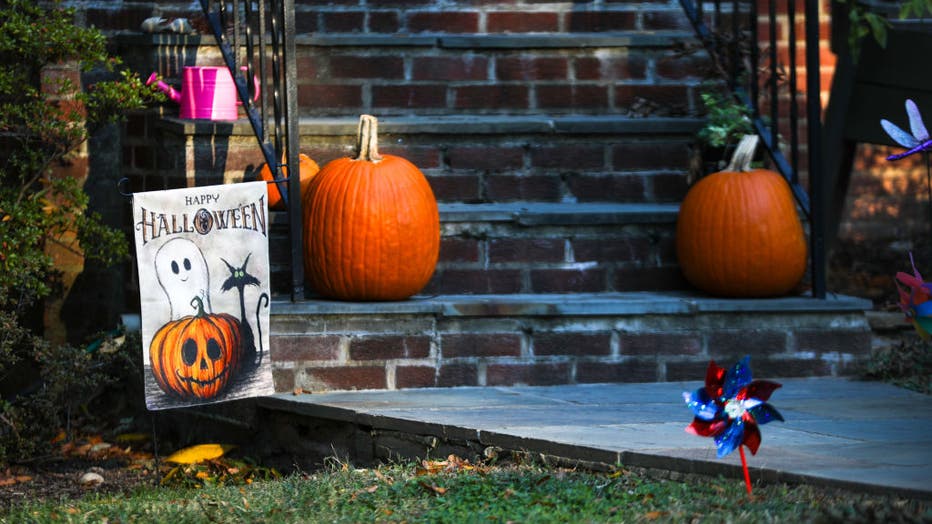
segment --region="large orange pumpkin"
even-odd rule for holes
[[[185,399],[212,399],[225,390],[239,369],[242,349],[239,320],[228,314],[206,314],[201,297],[195,297],[191,305],[197,308],[197,313],[166,324],[157,331],[150,344],[149,353],[151,368],[157,382],[164,392]]]
[[[750,162],[757,144],[757,135],[749,135],[743,139],[726,169],[703,178],[690,188],[680,207],[676,231],[677,258],[686,279],[697,288],[714,295],[737,297],[762,297],[783,295],[797,286],[807,269],[807,247],[805,235],[790,189],[782,176],[770,170],[750,168]]]
[[[440,235],[438,205],[426,178],[418,168],[402,157],[378,153],[377,120],[368,114],[359,120],[356,158],[342,158],[329,162],[313,180],[304,201],[304,238],[306,275],[312,287],[321,295],[344,300],[399,300],[415,294],[425,286],[433,274],[439,254]]]
[[[302,199],[306,193],[312,179],[319,171],[319,167],[317,163],[305,154],[301,153],[299,156],[299,173]],[[268,202],[269,208],[277,210],[284,209],[284,205],[279,188],[279,184],[271,183],[268,186]],[[257,179],[263,181],[270,182],[275,180],[271,170],[267,164],[263,164]],[[288,177],[288,166],[282,168],[282,175],[286,180]],[[283,154],[282,164],[286,162]],[[282,184],[283,189],[288,185]]]

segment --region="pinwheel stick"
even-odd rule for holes
[[[742,444],[738,447],[740,455],[743,471],[746,488],[748,495],[751,496],[752,494],[752,486],[748,468],[745,453]]]

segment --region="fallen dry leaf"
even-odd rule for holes
[[[427,483],[420,480],[419,484],[425,489],[437,495],[444,495],[447,491],[447,489],[442,487]]]
[[[168,456],[164,461],[179,464],[195,464],[203,461],[215,459],[221,457],[227,452],[235,448],[235,445],[210,443],[187,447],[177,451]]]
[[[656,520],[660,518],[669,514],[669,512],[661,511],[652,511],[645,514],[644,518],[648,520]]]

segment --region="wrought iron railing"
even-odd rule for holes
[[[201,7],[208,21],[226,65],[233,76],[238,94],[262,151],[266,164],[270,167],[287,207],[290,242],[291,280],[291,297],[294,302],[304,299],[304,284],[302,246],[301,207],[299,175],[284,179],[281,168],[289,165],[298,166],[299,140],[297,101],[294,0],[200,0]],[[252,90],[256,76],[260,79],[261,95],[254,101]]]
[[[786,178],[801,209],[808,220],[810,233],[810,271],[813,297],[826,298],[825,230],[826,196],[824,188],[821,141],[819,0],[803,0],[804,9],[798,13],[796,0],[679,0],[697,35],[735,97],[749,109],[753,125],[775,168]],[[805,52],[805,90],[800,90],[798,83],[798,45],[801,39]],[[805,170],[808,175],[808,192],[800,182],[801,162],[801,136],[805,134],[807,142]],[[798,38],[797,27],[801,20],[804,28],[803,39]],[[799,112],[801,100],[805,105],[804,121]],[[760,28],[765,28],[766,35],[761,42]]]

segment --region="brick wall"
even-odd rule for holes
[[[311,320],[283,315],[275,316],[271,344],[275,390],[390,389],[429,387],[565,384],[569,383],[691,381],[703,375],[710,358],[722,362],[735,361],[747,353],[754,354],[755,371],[770,377],[847,375],[870,348],[870,333],[861,314],[833,316],[833,329],[825,329],[825,320],[817,313],[805,319],[764,313],[710,314],[690,316],[667,315],[556,317],[449,317],[442,315],[317,315]]]

